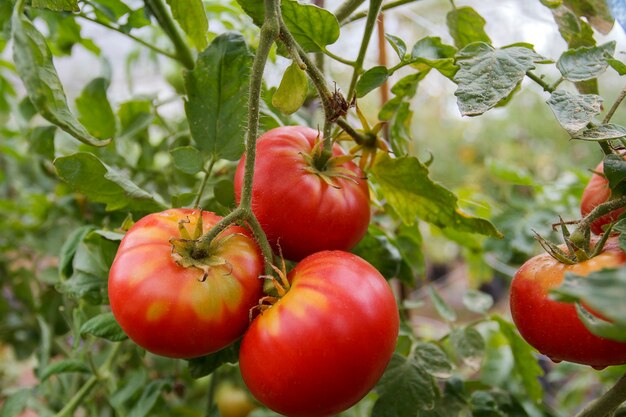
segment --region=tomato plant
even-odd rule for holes
[[[580,209],[582,216],[586,216],[595,208],[599,205],[609,200],[611,196],[611,191],[609,187],[609,182],[603,174],[604,170],[604,165],[602,161],[596,167],[593,174],[588,183],[585,187],[581,199],[581,205]],[[591,223],[590,228],[592,232],[599,235],[603,233],[603,227],[610,223],[615,222],[624,211],[624,209],[620,208],[600,217]]]
[[[240,337],[248,326],[250,309],[256,304],[261,295],[262,286],[258,277],[262,272],[262,258],[255,243],[242,228],[233,227],[226,230],[214,242],[198,266],[184,266],[174,257],[171,240],[181,237],[179,226],[193,230],[198,223],[199,211],[188,209],[172,209],[146,216],[133,225],[123,238],[110,271],[108,289],[111,308],[116,319],[127,335],[137,344],[149,351],[161,355],[180,358],[188,358],[200,356],[222,349]],[[208,231],[220,218],[215,214],[201,211],[203,232]]]
[[[555,362],[568,361],[592,366],[600,369],[612,365],[626,364],[626,344],[595,336],[587,329],[579,318],[573,304],[551,300],[548,292],[562,283],[567,273],[584,276],[592,272],[607,268],[617,268],[626,264],[626,255],[615,240],[609,240],[602,252],[593,258],[570,265],[559,262],[548,253],[543,253],[532,258],[522,265],[515,275],[511,285],[510,300],[512,317],[520,333],[528,343]]]
[[[256,398],[271,409],[288,416],[331,416],[345,410],[360,400],[378,381],[390,359],[395,347],[399,323],[398,312],[394,296],[388,284],[376,269],[355,255],[340,251],[323,251],[310,256],[298,263],[288,276],[290,287],[284,296],[254,320],[242,341],[240,356],[241,373],[245,383]]]
[[[299,126],[287,126],[269,130],[259,138],[257,144],[257,155],[252,192],[252,208],[274,248],[279,248],[287,259],[299,260],[310,254],[323,250],[351,250],[366,233],[370,218],[370,205],[368,185],[364,174],[353,162],[344,159],[345,152],[336,144],[332,147],[333,157],[321,166],[316,165],[319,160],[317,152],[321,150],[321,133],[311,128]],[[241,198],[245,163],[245,155],[239,163],[235,176],[235,193],[238,203]]]

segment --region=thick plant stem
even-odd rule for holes
[[[174,21],[168,12],[163,0],[143,0],[148,10],[152,13],[163,30],[173,43],[180,61],[187,69],[193,69],[195,65],[195,61],[192,52],[184,40]]]
[[[612,388],[600,397],[589,404],[580,412],[575,417],[607,417],[623,403],[626,401],[626,373],[617,382]]]
[[[359,76],[363,69],[363,64],[369,43],[374,29],[376,25],[376,21],[382,5],[382,0],[370,0],[370,5],[361,44],[357,58],[350,85],[348,92],[347,99],[350,102],[355,94],[356,84]]]
[[[570,239],[573,243],[579,245],[584,241],[585,232],[595,220],[615,210],[626,206],[626,196],[622,196],[622,197],[608,201],[599,205],[595,208],[584,218],[578,223],[575,231],[571,234]]]

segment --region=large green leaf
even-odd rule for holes
[[[441,185],[431,180],[428,176],[428,169],[417,158],[411,157],[392,158],[384,154],[377,162],[371,171],[380,185],[382,194],[397,213],[405,224],[410,225],[415,223],[418,218],[442,228],[450,227],[459,231],[481,234],[500,238],[500,234],[490,222],[484,219],[473,217],[461,211],[458,206],[456,196],[450,191]]]
[[[601,112],[602,104],[602,97],[594,94],[580,94],[572,93],[562,90],[556,90],[547,101],[547,102],[561,125],[570,135],[574,135],[586,127],[593,119],[597,115]]]
[[[486,22],[483,17],[472,8],[468,6],[455,8],[448,13],[446,19],[449,32],[454,40],[456,46],[460,49],[474,42],[484,42],[490,44],[491,41],[484,29]]]
[[[191,40],[198,50],[202,50],[206,48],[208,44],[208,22],[204,7],[202,0],[167,0],[172,12],[173,16]]]
[[[193,70],[186,73],[185,81],[188,98],[185,104],[185,108],[192,136],[199,148],[210,153],[215,157],[231,160],[236,160],[243,154],[246,116],[247,112],[242,110],[247,108],[247,93],[252,57],[243,37],[235,33],[226,33],[215,38],[208,48],[201,53]]]
[[[509,97],[528,71],[535,68],[534,63],[545,60],[534,51],[524,46],[513,46],[499,49],[495,49],[486,43],[478,42],[469,45],[457,53],[457,64],[461,67],[454,77],[454,81],[459,85],[455,93],[462,115],[474,116],[482,114]]]
[[[107,97],[107,91],[109,84],[108,80],[102,77],[98,77],[91,81],[83,90],[81,94],[76,100],[76,106],[79,114],[78,119],[94,137],[101,139],[112,138],[116,132],[116,118]]]
[[[29,97],[31,101],[43,117],[82,142],[94,146],[106,146],[110,140],[100,141],[92,136],[70,111],[65,94],[52,60],[52,55],[44,37],[26,17],[16,9],[13,14],[12,21],[13,57],[17,71],[25,86]]]
[[[281,5],[281,10],[283,19],[286,25],[296,40],[305,51],[310,52],[319,52],[326,46],[332,44],[338,39],[340,32],[339,24],[335,16],[327,10],[311,4],[301,3],[295,0],[282,0]],[[256,0],[236,0],[245,12],[251,17],[257,26],[261,26],[264,19],[264,9],[263,2]]]
[[[376,389],[380,394],[372,411],[372,417],[415,417],[419,410],[432,409],[439,394],[439,391],[432,376],[415,361],[406,358],[398,354],[394,354],[383,376],[379,382]]]
[[[595,78],[607,70],[609,64],[607,60],[607,55],[612,56],[615,51],[616,42],[612,41],[600,46],[588,47],[582,47],[564,52],[557,62],[557,67],[565,79],[575,82],[590,80]]]
[[[91,201],[106,204],[107,211],[122,210],[127,209],[148,212],[160,211],[166,208],[165,204],[157,198],[139,187],[120,172],[105,164],[92,154],[83,152],[79,152],[71,155],[57,158],[53,163],[60,178],[67,183],[74,190],[83,194]]]

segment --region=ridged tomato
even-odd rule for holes
[[[320,417],[334,415],[354,405],[370,391],[382,375],[394,351],[399,327],[399,317],[394,296],[387,282],[374,267],[354,254],[340,251],[325,251],[311,255],[300,262],[289,274],[290,288],[286,294],[254,320],[243,338],[240,351],[240,369],[244,381],[257,400],[276,412],[292,417]]]
[[[249,324],[249,309],[256,305],[262,294],[262,283],[257,277],[263,273],[263,259],[256,244],[243,228],[230,227],[215,239],[208,261],[212,264],[204,271],[195,267],[182,267],[174,258],[170,238],[180,238],[179,224],[182,220],[188,231],[194,231],[200,211],[187,209],[171,209],[163,212],[151,214],[141,219],[127,232],[120,245],[109,275],[108,291],[112,312],[126,334],[136,343],[148,351],[164,356],[180,358],[198,357],[221,349],[230,344],[241,336]],[[205,234],[221,217],[209,212],[202,212],[203,230]]]
[[[584,190],[581,199],[581,215],[586,216],[595,208],[599,205],[609,200],[611,193],[608,180],[600,174],[604,173],[603,166],[603,161],[595,168],[594,173]],[[613,211],[595,220],[590,226],[591,231],[598,235],[603,234],[603,226],[608,224],[617,220],[620,215],[624,212],[623,208]]]
[[[566,361],[589,365],[599,369],[611,365],[626,364],[626,344],[593,335],[578,318],[574,304],[559,302],[548,298],[548,291],[559,286],[567,273],[585,276],[592,272],[607,268],[615,268],[626,264],[626,256],[616,241],[609,241],[602,252],[589,260],[571,265],[561,263],[547,253],[538,255],[525,262],[517,272],[511,284],[510,300],[512,317],[520,333],[527,342],[555,362]]]
[[[368,185],[363,172],[352,161],[345,161],[340,164],[321,171],[313,166],[307,156],[311,155],[320,135],[317,130],[300,126],[285,126],[268,131],[260,137],[257,142],[252,201],[253,211],[274,248],[280,248],[285,259],[299,260],[310,254],[323,250],[351,250],[366,233],[370,218],[370,203]],[[245,160],[245,155],[238,165],[235,177],[235,193],[237,204],[241,198]],[[336,143],[332,148],[335,156],[345,155],[343,151]]]

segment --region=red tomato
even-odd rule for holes
[[[555,362],[566,361],[589,365],[599,369],[611,365],[626,364],[626,344],[593,335],[578,318],[574,304],[558,302],[548,298],[548,291],[559,286],[568,272],[583,276],[602,269],[619,267],[626,263],[626,256],[616,241],[609,241],[602,253],[592,259],[571,265],[561,263],[546,253],[531,258],[518,270],[511,284],[510,300],[512,317],[520,333],[527,342]]]
[[[240,353],[240,370],[245,383],[257,400],[276,412],[292,417],[308,416],[313,417],[331,416],[351,407],[369,392],[382,375],[394,351],[399,328],[399,317],[394,296],[388,284],[375,268],[354,254],[340,251],[323,251],[305,258],[289,274],[291,288],[281,299],[255,319],[243,338]]]
[[[254,213],[275,249],[279,247],[286,259],[299,260],[310,254],[323,250],[350,250],[359,242],[366,232],[370,220],[369,189],[363,173],[351,160],[340,165],[354,178],[334,177],[332,187],[318,175],[306,169],[310,167],[303,155],[310,154],[318,139],[319,132],[308,127],[287,126],[270,130],[258,139],[253,186],[252,207]],[[238,204],[241,197],[245,160],[245,155],[238,165],[235,177],[235,195]],[[336,143],[332,148],[335,156],[345,154]]]
[[[583,217],[591,212],[594,208],[608,200],[612,194],[608,184],[608,180],[604,176],[594,173],[591,178],[588,184],[584,189],[581,200],[581,213]],[[595,220],[590,226],[591,231],[598,235],[603,234],[603,226],[608,224],[617,220],[619,216],[623,213],[624,209],[620,208],[609,213]],[[595,172],[603,174],[603,161],[596,167]]]
[[[116,319],[129,337],[144,349],[159,355],[180,358],[198,357],[224,348],[242,335],[249,323],[249,311],[262,295],[262,282],[257,277],[263,273],[263,259],[255,243],[241,227],[230,227],[218,237],[217,248],[212,258],[218,264],[209,269],[205,280],[203,271],[194,267],[186,268],[179,265],[172,256],[172,246],[169,239],[181,237],[178,228],[180,220],[188,220],[187,229],[193,232],[200,211],[187,209],[172,209],[159,213],[150,214],[138,221],[127,233],[121,243],[110,271],[108,287],[111,308]],[[209,212],[202,212],[204,232],[208,231],[221,217]]]

